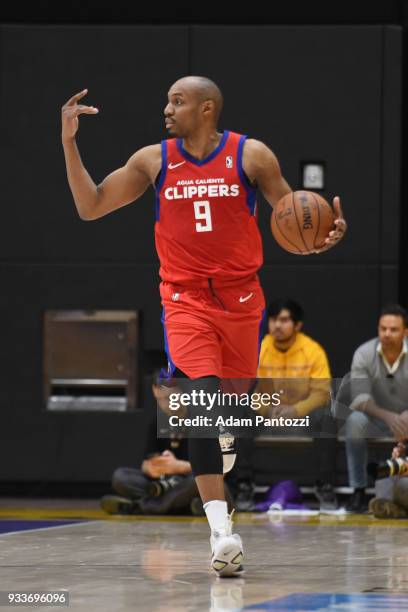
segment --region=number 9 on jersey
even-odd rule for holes
[[[196,232],[207,232],[212,231],[212,221],[211,216],[210,201],[194,201],[194,208],[195,218],[197,222],[196,225]],[[205,220],[205,223],[200,222]]]

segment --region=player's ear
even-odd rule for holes
[[[296,331],[300,331],[301,330],[303,326],[303,322],[301,321],[299,321],[297,322],[295,327]]]
[[[215,111],[215,105],[214,101],[209,99],[210,100],[205,100],[202,104],[202,112],[207,115],[209,114],[213,114]]]

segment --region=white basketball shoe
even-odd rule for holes
[[[211,533],[210,542],[212,554],[211,563],[212,568],[218,576],[223,577],[239,576],[244,573],[243,564],[243,551],[242,540],[238,534],[232,534],[232,513],[228,517],[224,529],[217,531],[213,530]]]

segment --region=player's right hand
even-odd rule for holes
[[[63,105],[61,110],[62,130],[62,141],[71,140],[74,138],[79,126],[78,116],[81,114],[96,114],[100,111],[96,107],[83,105],[77,103],[89,92],[85,88],[84,90],[76,94]]]

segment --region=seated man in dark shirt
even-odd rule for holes
[[[115,470],[112,479],[112,487],[118,495],[106,495],[101,499],[101,508],[109,514],[144,514],[191,513],[197,515],[205,515],[188,457],[188,447],[187,440],[179,431],[168,438],[157,438],[157,415],[156,410],[152,410],[148,429],[143,462],[139,468],[120,467]],[[159,407],[164,413],[169,413],[169,395],[174,389],[162,386],[154,376],[152,391]]]

